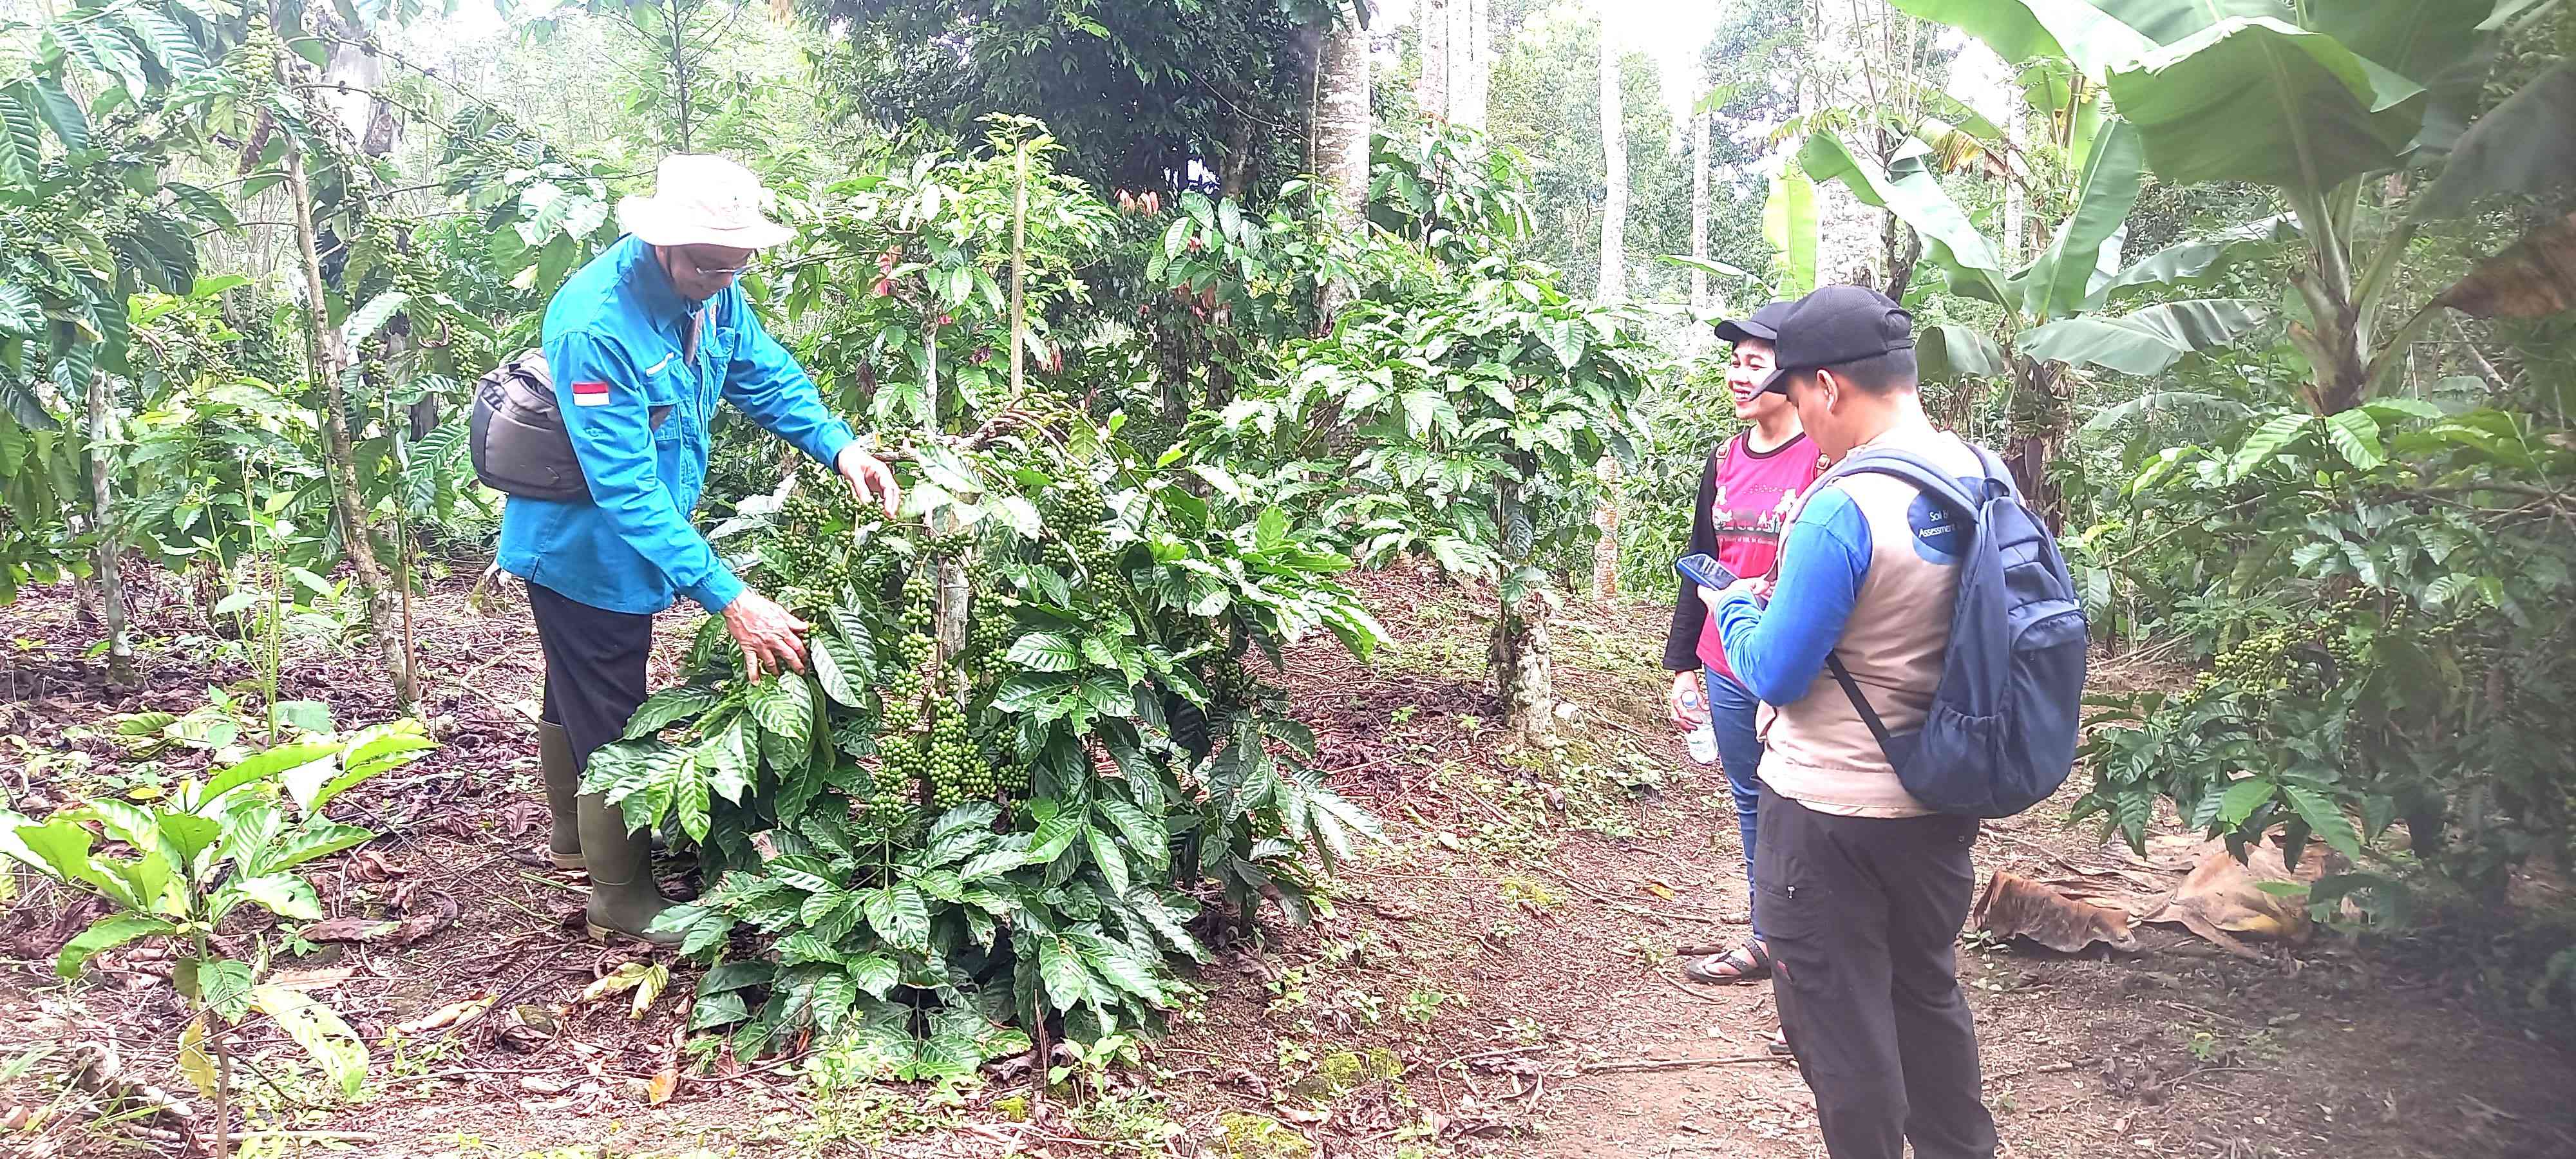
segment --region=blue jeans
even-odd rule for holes
[[[1764,748],[1756,732],[1756,714],[1759,701],[1749,690],[1727,675],[1704,668],[1702,674],[1722,768],[1728,779],[1738,817],[1748,893],[1748,909],[1754,938],[1762,938],[1757,891],[1753,887],[1758,809],[1762,785],[1758,774]]]

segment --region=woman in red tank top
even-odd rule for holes
[[[1709,554],[1737,576],[1764,576],[1772,573],[1784,529],[1800,495],[1821,472],[1821,458],[1784,396],[1754,389],[1770,368],[1777,321],[1789,303],[1766,304],[1749,318],[1719,323],[1717,333],[1734,344],[1727,377],[1737,417],[1749,426],[1711,455],[1696,504],[1689,552]],[[1736,803],[1748,893],[1751,889],[1762,749],[1754,724],[1759,700],[1733,678],[1703,600],[1692,586],[1684,583],[1677,602],[1664,663],[1673,673],[1673,715],[1685,730],[1712,723],[1722,767]],[[1737,949],[1687,964],[1685,975],[1699,982],[1748,983],[1769,977],[1771,969],[1757,910],[1750,914],[1753,937]]]

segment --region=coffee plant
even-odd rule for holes
[[[664,918],[689,953],[724,959],[702,985],[694,1026],[729,1030],[736,1050],[754,1054],[809,1025],[883,1045],[887,1069],[912,1078],[960,1073],[1021,1042],[1014,1030],[1054,1018],[1083,1040],[1160,1020],[1188,991],[1165,964],[1173,955],[1204,962],[1210,898],[1238,925],[1271,900],[1297,919],[1319,904],[1305,852],[1330,863],[1375,826],[1312,769],[1313,739],[1247,664],[1322,628],[1364,656],[1381,634],[1352,592],[1328,579],[1351,561],[1310,545],[1277,509],[1254,510],[1192,493],[1189,472],[1146,464],[1059,399],[1021,430],[979,448],[960,438],[916,446],[906,520],[859,508],[839,480],[808,466],[779,497],[747,502],[724,539],[756,584],[813,624],[808,671],[748,682],[715,620],[690,655],[690,680],[647,701],[623,741],[595,754],[586,780],[638,826],[668,824],[700,843],[722,875],[705,895]],[[964,564],[963,622],[943,625],[942,563]],[[913,514],[955,525],[933,534]]]
[[[2193,826],[2237,846],[2276,836],[2294,861],[2313,838],[2353,863],[2317,887],[2313,900],[2329,904],[2356,890],[2384,917],[2407,905],[2406,871],[2423,866],[2479,899],[2497,900],[2512,867],[2533,856],[2576,863],[2576,815],[2565,792],[2568,720],[2560,705],[2572,677],[2560,640],[2576,620],[2576,559],[2562,530],[2571,513],[2561,493],[2576,456],[2531,416],[2484,408],[2451,413],[2420,401],[2395,398],[2322,419],[2307,413],[2254,414],[2219,448],[2180,447],[2151,457],[2131,488],[2155,506],[2136,536],[2137,573],[2239,610],[2202,619],[2212,662],[2188,689],[2101,698],[2084,755],[2097,780],[2076,811],[2141,844],[2160,795]],[[2379,842],[2401,820],[2409,837],[2401,851]]]
[[[230,759],[201,782],[191,776],[168,795],[137,802],[104,797],[36,819],[17,813],[0,794],[0,870],[27,869],[58,888],[104,901],[108,911],[62,947],[54,962],[58,976],[75,979],[99,955],[142,941],[163,941],[174,950],[171,977],[190,1017],[176,1035],[176,1068],[213,1102],[219,1123],[232,1096],[234,1034],[254,1013],[264,1016],[303,1049],[346,1098],[357,1095],[370,1063],[367,1044],[337,1013],[302,990],[270,979],[269,928],[253,917],[247,940],[242,916],[261,911],[279,921],[318,922],[325,914],[304,867],[372,840],[374,832],[328,819],[323,810],[337,798],[437,747],[415,721],[400,721],[339,736],[316,734],[245,755],[239,746],[218,746]],[[239,949],[246,939],[256,951],[245,958]]]

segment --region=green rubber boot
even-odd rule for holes
[[[551,816],[551,831],[548,852],[554,865],[561,870],[581,870],[586,866],[580,835],[578,806],[580,771],[575,761],[568,733],[560,724],[538,721],[540,764]]]
[[[596,793],[579,796],[578,809],[580,835],[592,888],[585,912],[587,932],[592,938],[604,941],[613,933],[642,940],[659,947],[676,947],[684,940],[680,933],[647,932],[653,920],[671,904],[662,896],[650,870],[650,832],[629,832],[621,811]]]

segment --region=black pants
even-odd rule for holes
[[[653,616],[606,610],[579,603],[541,585],[529,583],[530,607],[546,662],[541,719],[565,728],[577,765],[585,768],[592,751],[621,737],[630,717],[646,697],[647,662],[651,648]]]
[[[1909,1139],[1917,1159],[1989,1159],[1997,1149],[1996,1129],[1982,1101],[1980,1066],[1972,1019],[1955,974],[1954,944],[1969,909],[1974,879],[1969,853],[1979,823],[1966,817],[1866,818],[1819,813],[1765,788],[1760,799],[1756,880],[1783,1030],[1815,1099],[1827,1151],[1835,1159],[1901,1159]]]

